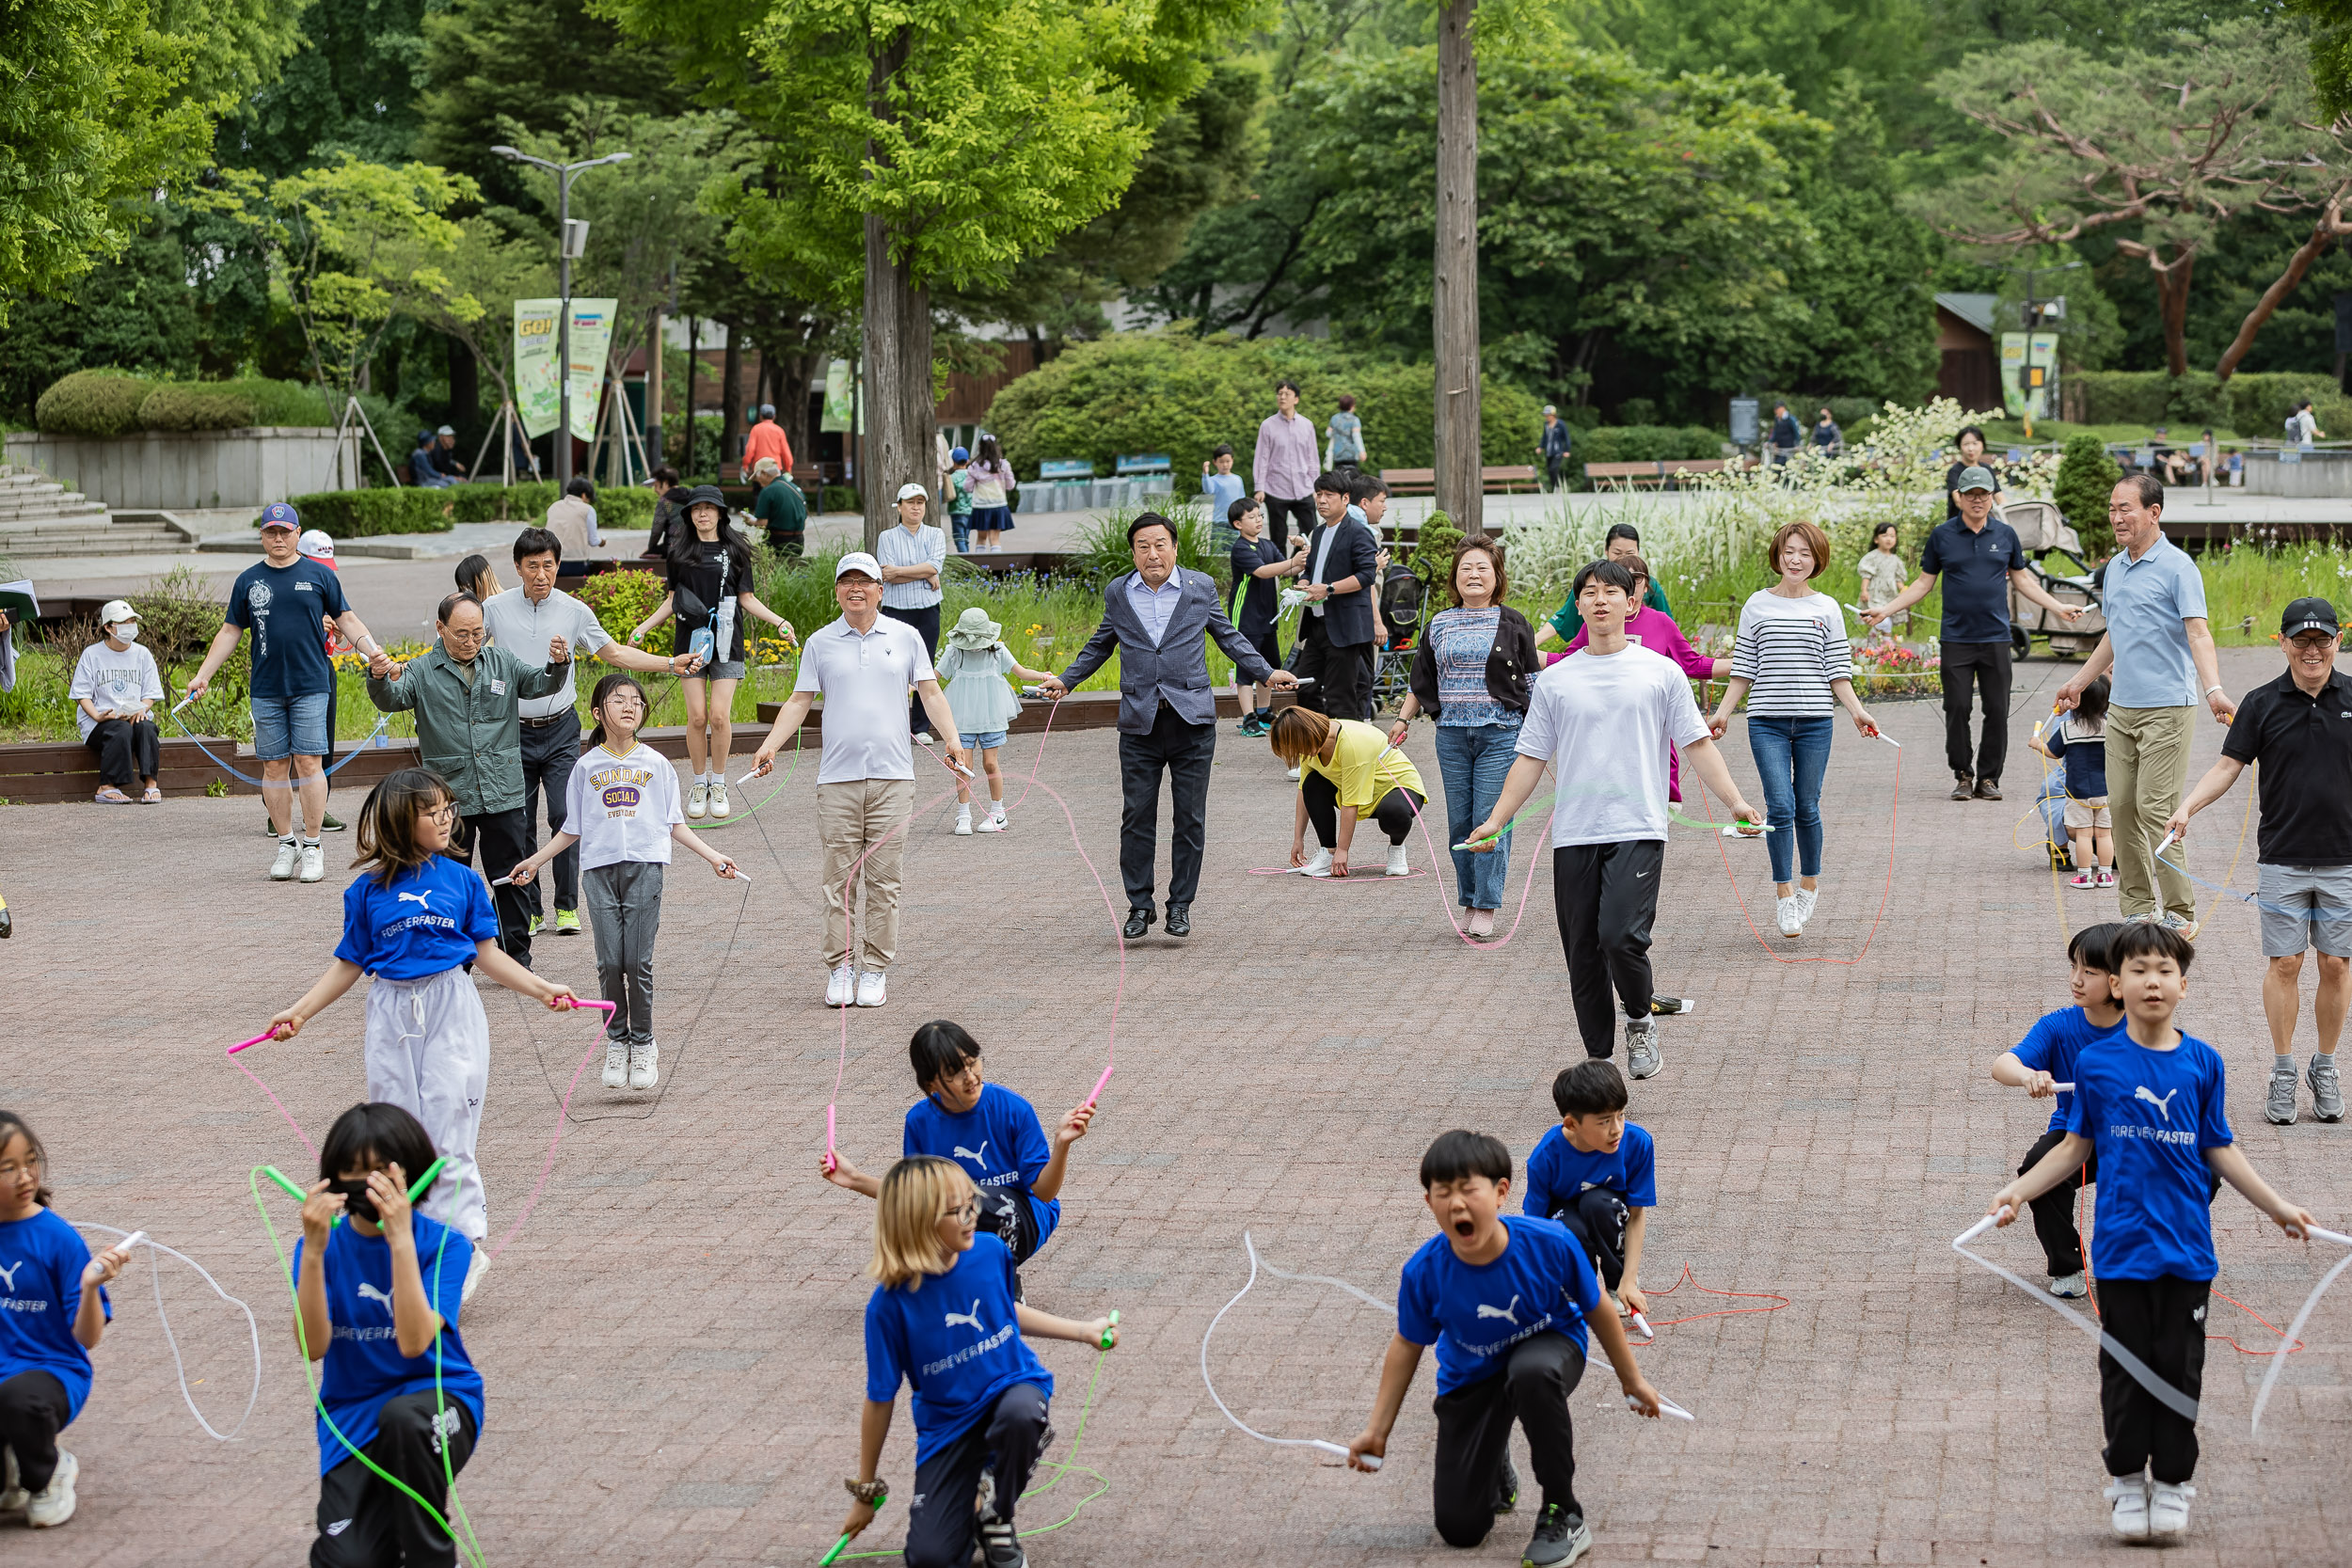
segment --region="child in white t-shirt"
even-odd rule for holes
[[[949,683],[946,695],[965,750],[977,752],[992,800],[989,814],[974,825],[972,784],[959,777],[959,812],[955,834],[1002,832],[1008,825],[1003,800],[1004,785],[998,757],[1009,725],[1020,711],[1019,699],[1006,681],[1008,675],[1033,682],[1050,679],[1050,673],[1021,667],[1001,640],[1001,626],[977,606],[966,609],[949,633],[935,663],[939,678]]]
[[[635,739],[649,705],[641,685],[626,673],[605,674],[593,692],[591,707],[597,723],[567,783],[567,827],[511,871],[513,883],[525,886],[542,866],[574,844],[580,845],[581,886],[593,933],[602,995],[614,1005],[608,1029],[608,1050],[602,1082],[609,1088],[650,1089],[658,1081],[658,1045],[651,1031],[652,953],[660,924],[661,891],[674,843],[682,844],[710,863],[721,878],[736,877],[735,862],[707,847],[685,823],[675,771],[669,760]]]

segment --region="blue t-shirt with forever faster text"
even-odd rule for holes
[[[1949,518],[1932,530],[1922,551],[1920,572],[1938,576],[1942,594],[1941,640],[1947,642],[2010,642],[2010,573],[2026,565],[2020,538],[2007,523],[1989,517],[1981,532],[1972,531],[1958,518]]]
[[[72,1225],[45,1207],[26,1218],[0,1225],[0,1382],[28,1371],[45,1371],[56,1377],[68,1395],[68,1422],[78,1416],[89,1393],[93,1375],[89,1355],[72,1333],[80,1304],[81,1277],[92,1256],[87,1243]],[[103,1286],[100,1294],[106,1321],[111,1322],[111,1306]]]
[[[343,615],[349,609],[337,574],[314,562],[300,557],[283,569],[261,562],[241,573],[231,589],[226,621],[251,633],[251,697],[283,699],[332,691],[336,677],[324,647],[322,617]]]
[[[401,981],[421,979],[460,966],[475,957],[477,942],[497,940],[497,916],[485,885],[472,869],[436,853],[418,867],[402,872],[387,885],[379,885],[373,873],[363,874],[347,887],[344,899],[345,931],[335,956],[384,979]]]
[[[425,1298],[445,1323],[436,1345],[413,1358],[400,1353],[391,1304],[392,1264],[389,1240],[360,1235],[346,1222],[330,1231],[324,1260],[325,1291],[333,1338],[323,1360],[318,1395],[326,1410],[316,1424],[322,1476],[353,1457],[335,1430],[355,1448],[365,1449],[377,1435],[379,1411],[387,1401],[408,1393],[433,1393],[437,1376],[441,1395],[471,1415],[478,1437],[485,1417],[483,1379],[470,1362],[457,1328],[463,1290],[474,1248],[465,1236],[412,1211],[412,1231]],[[304,1241],[297,1242],[293,1264],[298,1281]]]
[[[2226,1068],[2211,1046],[2184,1033],[2175,1050],[2148,1050],[2119,1031],[2083,1048],[2074,1064],[2075,1095],[2067,1131],[2092,1140],[2099,1168],[2092,1243],[2094,1278],[2145,1280],[2166,1276],[2209,1281],[2218,1270],[2211,1236],[2211,1180],[2203,1150],[2234,1142],[2225,1111]]]
[[[1037,1246],[1041,1247],[1057,1227],[1060,1212],[1059,1199],[1036,1198],[1032,1188],[1051,1159],[1051,1148],[1036,1112],[1025,1098],[995,1084],[987,1084],[973,1109],[959,1116],[947,1113],[929,1095],[910,1107],[904,1122],[902,1156],[929,1155],[957,1161],[977,1187],[1019,1190],[1029,1201],[1037,1227]]]
[[[1645,1128],[1628,1122],[1615,1152],[1581,1151],[1569,1143],[1562,1127],[1556,1125],[1545,1133],[1528,1158],[1523,1212],[1540,1218],[1550,1218],[1557,1211],[1573,1204],[1585,1189],[1598,1187],[1614,1192],[1629,1208],[1647,1209],[1657,1206],[1653,1139]]]
[[[925,1275],[905,1285],[876,1288],[866,1307],[867,1401],[878,1403],[894,1402],[901,1381],[913,1386],[912,1408],[917,1434],[915,1461],[919,1466],[941,1446],[964,1433],[1004,1390],[1019,1383],[1031,1383],[1050,1399],[1054,1380],[1019,1334],[1015,1316],[1014,1272],[1010,1255],[997,1238],[982,1232],[944,1275]]]
[[[1585,1319],[1600,1301],[1600,1283],[1581,1246],[1565,1227],[1547,1218],[1504,1215],[1501,1221],[1510,1235],[1504,1252],[1483,1266],[1462,1262],[1445,1234],[1430,1238],[1404,1266],[1397,1306],[1398,1332],[1406,1341],[1438,1349],[1438,1390],[1440,1395],[1502,1372],[1510,1348],[1540,1332],[1559,1332],[1585,1349]]]
[[[2083,1047],[2122,1032],[2127,1026],[2122,1019],[2104,1029],[2092,1022],[2083,1008],[2076,1005],[2047,1014],[2034,1024],[2012,1053],[2029,1069],[2046,1071],[2058,1082],[2075,1082],[2077,1058]],[[2057,1095],[2048,1131],[2065,1131],[2071,1119],[2074,1098],[2073,1091],[2062,1091]]]

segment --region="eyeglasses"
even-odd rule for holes
[[[455,801],[443,800],[440,804],[423,809],[422,815],[437,821],[453,821],[459,814]]]
[[[950,1219],[961,1222],[976,1219],[978,1210],[977,1196],[966,1199],[961,1206],[944,1211],[941,1219]]]
[[[2329,634],[2320,633],[2308,633],[2296,636],[2291,640],[2294,646],[2299,649],[2319,650],[2327,648],[2335,641],[2335,638]]]

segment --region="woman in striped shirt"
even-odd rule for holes
[[[1853,690],[1851,651],[1838,603],[1810,586],[1829,560],[1830,544],[1822,529],[1808,520],[1785,524],[1773,536],[1767,558],[1782,580],[1751,595],[1741,610],[1725,695],[1708,724],[1719,739],[1746,696],[1751,751],[1762,780],[1770,826],[1766,836],[1777,900],[1778,927],[1785,938],[1797,937],[1814,911],[1824,840],[1818,801],[1831,748],[1834,710],[1844,706],[1861,735],[1875,738],[1879,730]],[[1802,873],[1793,887],[1791,870]]]

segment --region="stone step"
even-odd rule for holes
[[[95,522],[103,521],[109,510],[103,503],[76,499],[67,501],[12,507],[0,501],[0,527],[23,521],[42,521],[56,518],[72,518]]]
[[[191,546],[177,535],[159,531],[151,533],[144,531],[125,536],[119,532],[79,536],[55,535],[24,540],[12,533],[0,533],[0,556],[19,562],[72,557],[112,557],[129,555],[155,555],[185,553]]]

